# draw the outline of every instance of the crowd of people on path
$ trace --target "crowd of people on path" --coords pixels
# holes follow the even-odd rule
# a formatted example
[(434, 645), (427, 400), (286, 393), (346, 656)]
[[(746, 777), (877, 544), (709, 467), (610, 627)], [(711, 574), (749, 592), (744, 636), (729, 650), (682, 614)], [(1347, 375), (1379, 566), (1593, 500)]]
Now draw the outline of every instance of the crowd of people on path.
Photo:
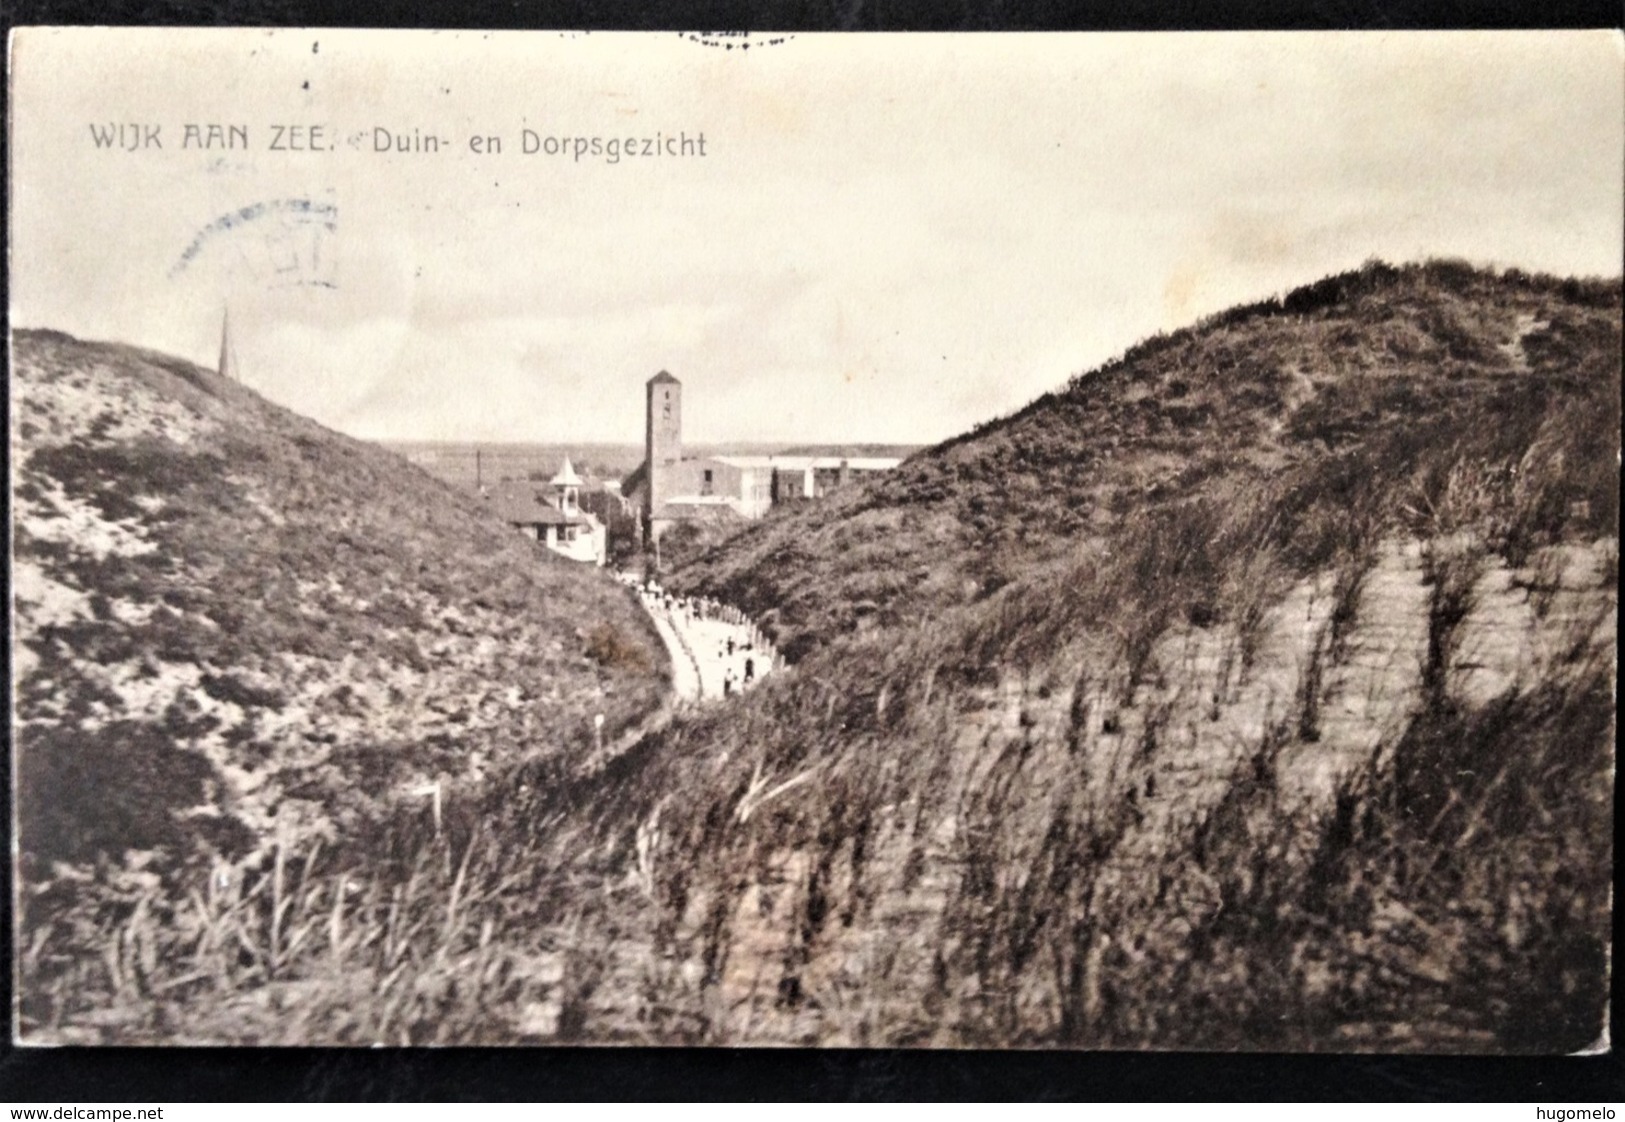
[(757, 660), (761, 652), (756, 652), (753, 639), (747, 639), (740, 644), (730, 637), (719, 647), (718, 656), (726, 667), (723, 689), (725, 696), (731, 696), (735, 691), (749, 686), (756, 680)]
[[(728, 632), (717, 644), (715, 662), (723, 668), (722, 695), (730, 697), (756, 683), (781, 664), (778, 654), (759, 626), (738, 608), (712, 598), (680, 595), (663, 588), (656, 581), (639, 579), (635, 574), (622, 574), (622, 580), (638, 590), (647, 610), (665, 615), (686, 645), (690, 637), (704, 632), (695, 623), (715, 621), (729, 626)], [(691, 648), (690, 652), (697, 664), (704, 653)]]

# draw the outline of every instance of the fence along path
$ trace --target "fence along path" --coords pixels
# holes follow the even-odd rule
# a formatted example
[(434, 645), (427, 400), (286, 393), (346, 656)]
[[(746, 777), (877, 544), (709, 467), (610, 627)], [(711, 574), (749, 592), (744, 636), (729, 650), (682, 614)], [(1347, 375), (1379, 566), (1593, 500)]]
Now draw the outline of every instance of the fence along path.
[(598, 745), (579, 770), (584, 775), (594, 775), (645, 738), (665, 727), (683, 707), (732, 698), (783, 665), (761, 632), (740, 610), (727, 605), (668, 595), (656, 586), (637, 586), (637, 591), (671, 657), (673, 669), (673, 694), (658, 709), (610, 743)]
[(652, 584), (639, 588), (640, 597), (672, 653), (674, 668), (674, 687), (680, 699), (687, 701), (709, 701), (727, 698), (755, 684), (783, 664), (758, 627), (737, 608), (714, 601), (673, 595)]

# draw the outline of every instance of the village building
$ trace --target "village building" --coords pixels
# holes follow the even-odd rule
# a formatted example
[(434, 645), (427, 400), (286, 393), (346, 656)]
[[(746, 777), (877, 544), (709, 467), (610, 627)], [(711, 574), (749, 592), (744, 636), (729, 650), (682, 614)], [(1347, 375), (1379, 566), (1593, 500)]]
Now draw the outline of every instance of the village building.
[(900, 458), (793, 455), (720, 455), (685, 458), (682, 447), (682, 383), (671, 374), (663, 370), (646, 383), (646, 460), (621, 483), (621, 494), (641, 512), (646, 540), (655, 540), (668, 527), (681, 521), (757, 519), (776, 505), (820, 497), (862, 475), (888, 470), (900, 463)]
[(583, 485), (567, 455), (560, 470), (551, 480), (546, 491), (531, 481), (506, 480), (483, 492), (494, 514), (501, 519), (535, 538), (553, 552), (572, 560), (604, 566), (607, 555), (607, 528), (598, 517), (580, 506), (580, 492)]

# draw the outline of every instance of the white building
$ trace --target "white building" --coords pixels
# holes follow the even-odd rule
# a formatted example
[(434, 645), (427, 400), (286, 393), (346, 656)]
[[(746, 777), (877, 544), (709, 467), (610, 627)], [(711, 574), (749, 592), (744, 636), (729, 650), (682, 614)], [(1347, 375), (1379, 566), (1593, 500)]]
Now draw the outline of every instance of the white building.
[(685, 458), (682, 449), (682, 385), (676, 378), (663, 370), (646, 384), (646, 461), (620, 485), (623, 496), (642, 511), (647, 532), (656, 537), (674, 521), (760, 518), (774, 505), (818, 498), (856, 478), (894, 468), (901, 462), (900, 458), (793, 455), (722, 455)]
[(560, 470), (549, 483), (551, 494), (541, 491), (535, 483), (510, 481), (498, 485), (487, 497), (495, 514), (504, 521), (533, 536), (550, 550), (572, 560), (603, 566), (607, 556), (607, 528), (597, 517), (581, 508), (579, 499), (582, 483), (567, 456)]

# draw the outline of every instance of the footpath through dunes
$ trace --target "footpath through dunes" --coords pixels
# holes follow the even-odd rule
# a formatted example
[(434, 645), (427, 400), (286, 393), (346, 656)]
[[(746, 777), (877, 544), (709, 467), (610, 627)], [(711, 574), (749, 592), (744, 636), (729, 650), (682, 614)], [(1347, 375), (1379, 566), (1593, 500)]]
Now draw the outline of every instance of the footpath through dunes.
[[(597, 758), (546, 752), (449, 791), (439, 818), (421, 806), (369, 820), (365, 846), (279, 847), (240, 884), (179, 899), (134, 861), (90, 888), (23, 895), (19, 957), (24, 1036), (42, 1040), (303, 1043), (585, 1042), (1574, 1051), (1597, 1041), (1608, 980), (1618, 524), (1621, 286), (1432, 267), (1362, 269), (1153, 343), (1007, 420), (911, 460), (890, 479), (771, 516), (667, 582), (748, 609), (765, 631), (794, 645), (792, 667), (726, 703), (645, 708)], [(625, 588), (615, 590), (631, 620), (619, 637), (582, 630), (601, 667), (623, 665), (628, 635), (658, 655), (660, 636)]]
[(844, 1044), (1063, 1044), (1122, 1047), (1574, 1051), (1601, 1035), (1608, 987), (1618, 520), (1621, 287), (1434, 266), (1362, 269), (1153, 343), (1012, 418), (911, 460), (893, 476), (771, 518), (674, 575), (672, 584), (745, 602), (800, 656), (792, 672), (718, 717), (703, 736), (706, 765), (650, 762), (659, 828), (641, 858), (665, 917), (661, 943), (706, 1039)]
[(605, 739), (600, 732), (593, 752), (574, 770), (577, 776), (598, 776), (616, 759), (638, 748), (665, 728), (677, 714), (703, 703), (731, 700), (758, 683), (780, 663), (756, 626), (735, 609), (710, 601), (697, 601), (664, 593), (655, 582), (643, 586), (632, 573), (622, 573), (621, 582), (634, 588), (666, 650), (672, 669), (670, 697), (638, 724), (624, 728), (614, 739)]
[[(681, 701), (692, 702), (728, 699), (759, 683), (782, 662), (757, 626), (739, 610), (713, 600), (673, 595), (652, 581), (639, 587), (638, 593), (668, 649), (674, 668), (674, 693)], [(636, 584), (636, 578), (626, 573), (621, 580)]]
[[(113, 900), (185, 898), (240, 879), (281, 847), (343, 846), (398, 804), (426, 806), (413, 792), (475, 781), (530, 757), (584, 758), (594, 745), (597, 715), (610, 742), (637, 727), (663, 702), (671, 674), (658, 635), (631, 592), (597, 570), (564, 562), (482, 513), (477, 501), (379, 448), (332, 433), (211, 372), (162, 355), (37, 330), (14, 335), (12, 381), (13, 681), (22, 947), (37, 947), (23, 997), (23, 1034), (71, 1014), (60, 1005), (38, 1012), (53, 979), (73, 979), (107, 951), (79, 922)], [(77, 1007), (96, 1000), (88, 981)]]

